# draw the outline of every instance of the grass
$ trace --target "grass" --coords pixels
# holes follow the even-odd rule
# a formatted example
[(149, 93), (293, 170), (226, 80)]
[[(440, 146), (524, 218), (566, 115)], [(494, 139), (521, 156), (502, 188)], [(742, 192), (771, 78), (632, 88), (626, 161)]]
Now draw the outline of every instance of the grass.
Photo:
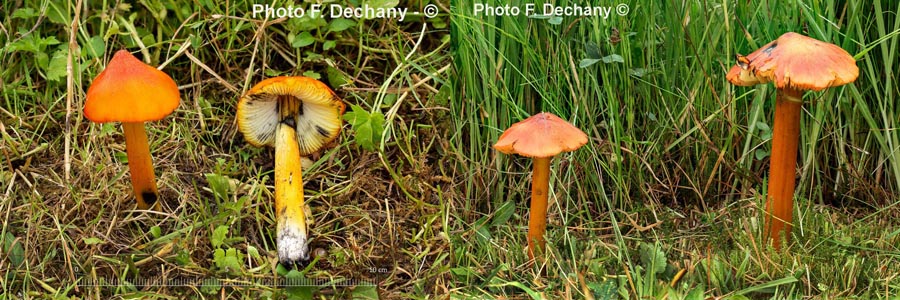
[[(450, 92), (447, 78), (450, 65), (447, 5), (430, 1), (405, 1), (398, 6), (418, 10), (428, 4), (437, 4), (442, 12), (437, 18), (409, 17), (403, 23), (393, 20), (267, 19), (251, 17), (251, 1), (199, 1), (184, 3), (152, 0), (135, 3), (62, 1), (11, 1), (0, 5), (0, 127), (0, 215), (3, 221), (0, 230), (0, 298), (199, 298), (306, 298), (313, 292), (317, 298), (377, 297), (384, 299), (425, 298), (447, 292), (449, 197), (453, 195), (446, 143), (440, 140), (452, 131), (447, 116)], [(310, 159), (313, 163), (304, 170), (305, 192), (313, 217), (311, 249), (325, 252), (310, 269), (289, 272), (277, 266), (273, 210), (273, 149), (250, 147), (237, 131), (233, 113), (239, 96), (263, 78), (292, 75), (314, 76), (331, 85), (348, 106), (359, 106), (369, 117), (383, 113), (388, 128), (372, 134), (377, 140), (359, 140), (361, 127), (346, 125), (338, 141)], [(146, 125), (162, 199), (160, 212), (134, 211), (120, 124), (92, 124), (80, 114), (86, 89), (116, 50), (126, 49), (172, 76), (181, 89), (182, 103), (170, 117)], [(271, 284), (278, 278), (307, 278), (320, 280), (315, 287), (279, 289)], [(166, 287), (140, 285), (171, 278), (206, 279), (205, 285)], [(77, 46), (68, 62), (70, 32)], [(91, 281), (119, 282), (110, 286), (90, 286)], [(80, 24), (73, 32), (72, 20)]]
[[(0, 3), (0, 229), (0, 298), (355, 298), (414, 299), (437, 298), (673, 298), (896, 298), (900, 291), (900, 201), (898, 76), (900, 23), (897, 3), (849, 3), (827, 0), (780, 3), (755, 1), (623, 1), (629, 12), (621, 16), (548, 18), (473, 16), (473, 1), (405, 1), (397, 6), (418, 9), (436, 3), (442, 14), (433, 19), (344, 21), (305, 18), (265, 20), (250, 17), (251, 2), (175, 1), (147, 0), (132, 4), (47, 0)], [(311, 249), (323, 254), (307, 269), (289, 271), (276, 265), (272, 203), (273, 149), (248, 146), (236, 129), (233, 112), (239, 96), (261, 79), (283, 75), (312, 75), (332, 86), (348, 105), (347, 123), (340, 139), (313, 157), (303, 176), (313, 218)], [(805, 95), (793, 238), (786, 250), (778, 253), (764, 243), (761, 234), (774, 90), (771, 86), (734, 87), (723, 77), (738, 53), (748, 53), (789, 30), (838, 44), (857, 57), (861, 76), (854, 84)], [(146, 125), (163, 201), (159, 212), (134, 211), (120, 124), (92, 124), (79, 113), (87, 87), (117, 49), (127, 49), (173, 76), (182, 91), (182, 104), (170, 117)], [(589, 133), (589, 145), (553, 160), (546, 254), (530, 262), (524, 248), (531, 159), (499, 154), (490, 147), (506, 127), (539, 111), (553, 112)], [(203, 285), (158, 287), (142, 285), (164, 278), (206, 279)], [(272, 284), (277, 279), (318, 279), (313, 288), (280, 288)], [(96, 287), (88, 283), (100, 280), (117, 284)]]
[[(456, 297), (553, 298), (690, 298), (720, 297), (783, 298), (820, 297), (892, 298), (900, 294), (900, 237), (897, 230), (900, 167), (897, 155), (898, 86), (897, 76), (900, 23), (897, 4), (826, 1), (758, 2), (754, 1), (622, 1), (630, 9), (626, 16), (541, 18), (474, 15), (472, 1), (454, 1), (451, 15), (457, 96), (450, 109), (458, 132), (450, 138), (455, 152), (462, 196), (452, 215), (453, 275)], [(806, 95), (802, 123), (793, 240), (784, 252), (776, 252), (764, 245), (761, 235), (774, 90), (771, 86), (735, 87), (724, 78), (737, 53), (747, 54), (790, 30), (840, 45), (857, 58), (861, 76), (854, 84)], [(556, 157), (552, 166), (547, 254), (530, 263), (524, 250), (530, 182), (530, 159), (499, 154), (489, 147), (509, 125), (540, 111), (553, 112), (584, 130), (592, 139), (583, 149)], [(558, 0), (557, 6), (584, 2)]]

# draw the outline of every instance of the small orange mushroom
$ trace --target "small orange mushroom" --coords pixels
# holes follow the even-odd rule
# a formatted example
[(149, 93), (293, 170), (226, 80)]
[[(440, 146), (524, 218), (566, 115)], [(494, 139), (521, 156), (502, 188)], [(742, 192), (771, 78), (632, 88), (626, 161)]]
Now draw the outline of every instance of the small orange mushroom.
[(302, 264), (309, 260), (308, 240), (300, 156), (314, 153), (338, 136), (342, 125), (342, 115), (345, 109), (343, 102), (323, 83), (310, 77), (276, 77), (263, 80), (252, 87), (240, 100), (237, 107), (237, 123), (246, 140), (255, 147), (270, 146), (275, 147), (275, 208), (277, 227), (276, 241), (279, 261), (287, 267)]
[(87, 92), (87, 97), (83, 111), (86, 118), (96, 123), (122, 122), (126, 143), (126, 150), (133, 188), (139, 209), (148, 209), (156, 206), (159, 197), (146, 133), (144, 127), (144, 122), (160, 120), (175, 110), (181, 101), (177, 86), (172, 78), (163, 72), (143, 63), (126, 50), (119, 50), (113, 57), (105, 69), (94, 79)]
[(550, 162), (552, 157), (560, 153), (574, 151), (587, 143), (588, 139), (584, 132), (562, 119), (550, 113), (543, 112), (514, 124), (503, 133), (492, 148), (506, 154), (517, 154), (522, 156), (534, 158), (532, 185), (532, 195), (529, 220), (528, 239), (528, 253), (530, 258), (534, 258), (535, 248), (542, 252), (545, 248), (545, 241), (543, 237), (546, 227), (547, 202), (549, 191), (549, 182)]
[(766, 236), (773, 240), (773, 246), (777, 249), (781, 249), (781, 238), (789, 242), (791, 229), (796, 162), (800, 130), (800, 115), (803, 91), (808, 90), (819, 91), (829, 87), (839, 86), (855, 81), (858, 76), (858, 68), (853, 57), (846, 51), (838, 46), (811, 38), (793, 32), (789, 32), (747, 56), (736, 55), (738, 62), (727, 74), (726, 78), (735, 85), (748, 86), (773, 82), (777, 90), (775, 117), (773, 130), (768, 193), (766, 205)]

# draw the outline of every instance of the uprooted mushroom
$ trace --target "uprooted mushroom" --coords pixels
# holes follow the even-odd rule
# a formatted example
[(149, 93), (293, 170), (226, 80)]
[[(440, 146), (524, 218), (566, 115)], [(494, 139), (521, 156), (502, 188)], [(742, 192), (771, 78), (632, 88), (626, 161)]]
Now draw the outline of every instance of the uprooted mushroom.
[(307, 226), (304, 203), (301, 163), (301, 156), (312, 154), (337, 137), (341, 129), (344, 104), (323, 82), (307, 77), (276, 77), (264, 80), (255, 85), (241, 98), (237, 108), (237, 120), (240, 130), (248, 142), (257, 147), (270, 146), (275, 147), (275, 208), (277, 227), (277, 248), (280, 262), (288, 267), (309, 261)]

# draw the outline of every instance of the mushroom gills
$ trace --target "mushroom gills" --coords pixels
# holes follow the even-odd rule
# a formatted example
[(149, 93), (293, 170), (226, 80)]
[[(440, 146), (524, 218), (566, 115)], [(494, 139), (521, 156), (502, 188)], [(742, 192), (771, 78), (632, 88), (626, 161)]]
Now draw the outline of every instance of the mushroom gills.
[[(296, 140), (299, 146), (300, 154), (305, 156), (313, 153), (324, 146), (325, 143), (337, 135), (341, 127), (340, 117), (341, 112), (340, 107), (329, 106), (325, 105), (303, 105), (303, 103), (299, 98), (289, 95), (280, 95), (278, 98), (278, 108), (281, 123), (289, 125), (295, 130)], [(338, 120), (337, 122), (328, 120)]]
[(331, 105), (313, 104), (304, 103), (300, 98), (292, 95), (278, 95), (266, 93), (261, 93), (255, 95), (247, 96), (248, 100), (240, 104), (244, 109), (239, 109), (239, 113), (243, 115), (238, 118), (246, 139), (256, 146), (269, 145), (274, 145), (279, 124), (285, 124), (294, 129), (301, 156), (314, 153), (328, 142), (337, 136), (341, 128), (341, 116), (343, 108), (339, 103)]
[(256, 146), (274, 146), (275, 142), (275, 136), (280, 122), (279, 113), (279, 101), (275, 101), (275, 95), (269, 94), (259, 94), (257, 95), (247, 95), (247, 100), (239, 103), (238, 115), (239, 124), (241, 129), (244, 133), (246, 140)]

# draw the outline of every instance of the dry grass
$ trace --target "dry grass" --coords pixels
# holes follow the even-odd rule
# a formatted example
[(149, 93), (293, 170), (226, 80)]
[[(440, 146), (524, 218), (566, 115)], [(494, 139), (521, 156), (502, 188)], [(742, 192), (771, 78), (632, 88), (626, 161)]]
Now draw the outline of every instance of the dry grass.
[[(371, 107), (387, 74), (395, 70), (401, 75), (383, 92), (389, 97), (406, 99), (392, 115), (393, 129), (383, 150), (365, 151), (354, 140), (354, 130), (347, 124), (337, 142), (311, 158), (315, 163), (304, 171), (305, 193), (313, 215), (311, 249), (321, 249), (327, 254), (304, 273), (309, 278), (377, 283), (381, 299), (402, 299), (446, 292), (446, 253), (449, 243), (444, 231), (446, 197), (453, 194), (446, 180), (445, 143), (434, 142), (450, 130), (443, 112), (448, 100), (438, 98), (449, 63), (445, 29), (435, 28), (435, 20), (403, 22), (371, 20), (340, 33), (329, 33), (323, 28), (310, 30), (319, 39), (311, 46), (295, 49), (289, 41), (299, 27), (295, 20), (260, 20), (247, 17), (249, 3), (232, 3), (230, 7), (195, 3), (187, 10), (164, 3), (151, 2), (143, 6), (168, 7), (169, 16), (158, 21), (139, 4), (130, 11), (137, 12), (134, 27), (162, 42), (145, 43), (154, 65), (171, 60), (163, 70), (174, 77), (181, 89), (182, 103), (170, 117), (146, 125), (161, 195), (161, 211), (134, 211), (120, 124), (92, 124), (80, 114), (84, 91), (114, 51), (132, 42), (127, 35), (112, 35), (105, 43), (108, 54), (98, 57), (76, 56), (76, 67), (85, 69), (74, 76), (74, 99), (71, 126), (71, 179), (65, 180), (66, 86), (40, 76), (44, 71), (23, 51), (4, 51), (2, 57), (0, 117), (3, 157), (0, 172), (2, 232), (11, 234), (24, 251), (24, 265), (14, 265), (10, 259), (0, 260), (3, 291), (17, 297), (50, 297), (107, 298), (113, 294), (139, 296), (214, 297), (243, 298), (295, 296), (292, 290), (277, 289), (265, 283), (279, 277), (274, 240), (273, 187), (273, 150), (256, 148), (244, 142), (234, 123), (234, 109), (240, 94), (261, 79), (278, 75), (302, 75), (313, 70), (328, 84), (327, 72), (337, 70), (349, 83), (334, 90), (347, 103), (385, 112), (388, 107)], [(76, 286), (75, 281), (101, 278), (139, 283), (141, 279), (178, 278), (229, 278), (247, 283), (247, 288), (194, 287)], [(80, 18), (79, 46), (92, 36), (102, 36), (113, 22), (103, 16), (129, 14), (95, 3)], [(45, 14), (26, 19), (3, 18), (6, 34), (0, 34), (0, 45), (22, 37), (7, 31), (39, 21), (34, 32), (62, 40), (66, 25), (47, 22)], [(240, 252), (240, 270), (219, 267), (214, 257), (215, 248)], [(325, 285), (319, 291), (323, 296), (350, 297), (354, 290)], [(214, 231), (221, 226), (229, 230), (221, 246), (212, 246)], [(39, 6), (37, 2), (3, 4), (3, 12)], [(224, 192), (218, 191), (210, 176), (228, 180)], [(323, 41), (336, 41), (334, 49), (322, 50)], [(418, 42), (422, 26), (427, 23), (426, 35)], [(186, 43), (183, 54), (177, 51)]]

